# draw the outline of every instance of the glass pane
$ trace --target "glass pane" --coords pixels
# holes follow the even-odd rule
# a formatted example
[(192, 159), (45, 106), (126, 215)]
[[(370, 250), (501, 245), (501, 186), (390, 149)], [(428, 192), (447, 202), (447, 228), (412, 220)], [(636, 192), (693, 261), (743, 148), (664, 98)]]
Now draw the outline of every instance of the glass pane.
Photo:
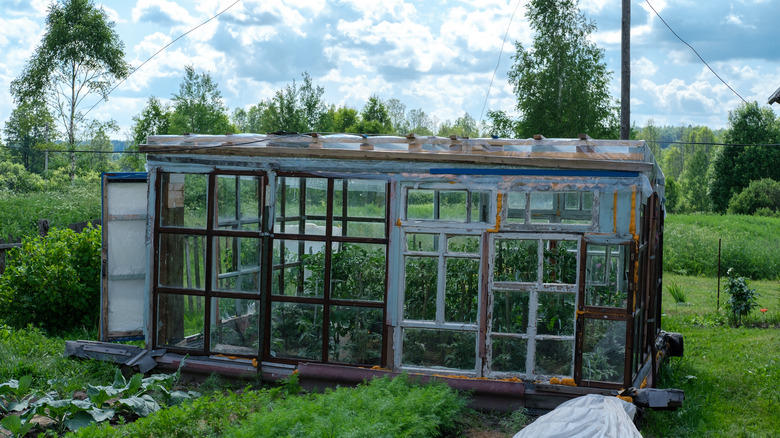
[(207, 222), (208, 176), (203, 174), (162, 173), (162, 193), (160, 198), (161, 206), (161, 226), (206, 229)]
[(324, 268), (325, 242), (282, 240), (275, 240), (273, 246), (272, 294), (279, 295), (314, 297), (322, 297), (324, 293)]
[(491, 367), (492, 371), (526, 373), (526, 361), (528, 340), (519, 338), (491, 337), (491, 344), (492, 358)]
[(434, 191), (425, 189), (409, 189), (407, 193), (407, 219), (412, 220), (434, 220)]
[(224, 237), (214, 237), (214, 247), (217, 258), (216, 262), (217, 268), (216, 289), (226, 291), (249, 292), (260, 292), (260, 261), (261, 239), (252, 238)]
[(210, 326), (210, 350), (228, 354), (258, 355), (259, 324), (258, 317), (259, 301), (233, 298), (212, 298), (212, 312)]
[(475, 259), (455, 258), (446, 258), (445, 296), (445, 321), (450, 322), (476, 323), (477, 319), (479, 283), (479, 260)]
[(203, 290), (205, 289), (205, 270), (206, 248), (204, 236), (193, 236), (161, 233), (160, 236), (158, 285), (163, 286)]
[(165, 346), (186, 349), (203, 350), (204, 344), (203, 335), (205, 326), (204, 317), (204, 298), (199, 296), (192, 296), (165, 294), (158, 294), (157, 340), (158, 346)]
[(578, 243), (575, 241), (543, 241), (544, 249), (544, 277), (543, 282), (548, 283), (573, 284), (577, 284), (577, 247)]
[(329, 340), (329, 361), (363, 365), (379, 365), (381, 361), (383, 325), (383, 309), (340, 306), (332, 306), (330, 311)]
[(530, 193), (530, 205), (531, 223), (546, 223), (557, 222), (556, 213), (554, 210), (554, 202), (555, 198), (553, 193), (535, 192)]
[(470, 219), (471, 222), (490, 222), (490, 214), (491, 192), (471, 192)]
[(307, 217), (316, 216), (322, 216), (323, 220), (327, 210), (327, 180), (318, 178), (302, 178), (301, 181), (304, 187), (306, 195), (305, 198), (305, 214)]
[(352, 218), (375, 218), (384, 219), (386, 216), (386, 189), (387, 185), (385, 181), (371, 180), (354, 180), (334, 180), (334, 215), (338, 217), (343, 216), (343, 209), (346, 205), (346, 216)]
[(292, 177), (280, 177), (277, 179), (276, 198), (276, 208), (275, 206), (276, 221), (275, 230), (278, 232), (297, 233), (300, 221), (300, 179)]
[(630, 265), (629, 260), (629, 245), (588, 245), (586, 267), (585, 305), (592, 306), (614, 307), (625, 308), (627, 304)]
[(493, 291), (493, 298), (492, 327), (492, 332), (501, 333), (527, 333), (529, 310), (529, 304), (530, 292), (504, 291)]
[(438, 259), (431, 257), (406, 257), (405, 264), (404, 318), (408, 320), (435, 320), (436, 308), (436, 299), (438, 287)]
[(586, 319), (584, 329), (582, 363), (582, 378), (588, 380), (623, 383), (624, 377), (626, 338), (626, 321)]
[(524, 192), (509, 192), (506, 197), (507, 207), (507, 221), (511, 223), (525, 223), (525, 211), (527, 194)]
[(261, 190), (260, 179), (254, 176), (217, 175), (217, 205), (218, 227), (221, 228), (247, 230), (260, 230), (260, 196)]
[(336, 299), (345, 299), (383, 301), (385, 296), (385, 272), (386, 268), (385, 245), (379, 245), (352, 243), (340, 243), (338, 249), (334, 249), (331, 259), (331, 296)]
[(538, 240), (519, 240), (497, 239), (495, 245), (494, 281), (533, 282), (538, 282)]
[(574, 334), (575, 318), (575, 295), (572, 293), (543, 293), (541, 291), (538, 295), (537, 320), (537, 334), (544, 335), (570, 336)]
[(322, 360), (322, 356), (323, 306), (318, 304), (289, 303), (285, 302), (273, 302), (271, 306), (271, 328), (270, 353), (272, 357), (298, 359)]
[(553, 193), (537, 192), (532, 192), (530, 195), (530, 206), (532, 211), (537, 210), (542, 210), (551, 211), (553, 208)]
[(474, 370), (476, 362), (476, 332), (404, 328), (403, 333), (403, 345), (402, 362), (403, 366), (438, 367), (466, 370)]
[(535, 366), (536, 364), (535, 374), (550, 376), (562, 376), (573, 377), (572, 369), (574, 345), (574, 340), (536, 340), (536, 347)]
[(479, 236), (449, 236), (447, 239), (447, 251), (451, 253), (464, 253), (479, 254), (480, 250), (479, 246), (480, 240)]
[(581, 192), (568, 192), (564, 193), (565, 201), (565, 210), (582, 210), (581, 199)]
[(452, 221), (465, 222), (467, 218), (467, 191), (439, 191), (439, 212), (438, 219), (448, 221)]
[(406, 234), (407, 250), (411, 251), (426, 252), (434, 252), (438, 251), (439, 234), (426, 234), (410, 233)]
[[(386, 225), (385, 221), (379, 222), (375, 220), (367, 220), (360, 221), (349, 221), (340, 224), (336, 222), (334, 222), (334, 227), (333, 234), (338, 236), (343, 235), (351, 237), (376, 238), (381, 239), (386, 238)], [(339, 225), (343, 228), (344, 229), (339, 229)]]

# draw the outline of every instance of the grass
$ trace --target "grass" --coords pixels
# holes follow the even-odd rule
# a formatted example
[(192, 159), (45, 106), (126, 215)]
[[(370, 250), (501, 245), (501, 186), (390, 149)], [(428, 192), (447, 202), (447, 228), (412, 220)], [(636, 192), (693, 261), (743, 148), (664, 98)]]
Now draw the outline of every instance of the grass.
[[(65, 338), (47, 336), (40, 330), (33, 328), (14, 330), (0, 325), (0, 383), (27, 375), (34, 377), (32, 387), (38, 389), (49, 389), (48, 380), (58, 379), (62, 382), (66, 382), (66, 386), (83, 389), (87, 384), (104, 384), (112, 381), (116, 367), (113, 363), (94, 360), (77, 361), (63, 356), (65, 348)], [(73, 333), (67, 339), (88, 338), (95, 338), (88, 333)]]
[(772, 437), (780, 433), (780, 367), (780, 284), (772, 281), (753, 281), (749, 286), (758, 290), (760, 307), (768, 309), (766, 313), (756, 311), (747, 318), (743, 327), (735, 328), (728, 326), (723, 292), (720, 298), (721, 310), (717, 310), (717, 278), (665, 275), (664, 283), (677, 283), (686, 293), (690, 306), (677, 306), (669, 294), (665, 292), (662, 325), (665, 330), (682, 333), (685, 340), (685, 357), (672, 359), (664, 366), (661, 386), (685, 390), (685, 401), (682, 408), (675, 411), (648, 411), (642, 434), (647, 437)]
[(45, 192), (18, 194), (0, 191), (0, 203), (3, 207), (0, 211), (0, 238), (7, 238), (9, 234), (17, 238), (23, 236), (38, 236), (38, 219), (49, 219), (51, 227), (64, 228), (69, 224), (101, 218), (100, 182), (96, 181), (62, 189), (50, 190)]
[(718, 241), (722, 238), (721, 253), (721, 275), (725, 275), (728, 268), (734, 268), (738, 275), (754, 279), (774, 280), (780, 278), (780, 254), (777, 250), (780, 245), (780, 218), (737, 215), (692, 214), (688, 215), (669, 215), (665, 221), (664, 240), (664, 271), (690, 275), (717, 276), (718, 266)]

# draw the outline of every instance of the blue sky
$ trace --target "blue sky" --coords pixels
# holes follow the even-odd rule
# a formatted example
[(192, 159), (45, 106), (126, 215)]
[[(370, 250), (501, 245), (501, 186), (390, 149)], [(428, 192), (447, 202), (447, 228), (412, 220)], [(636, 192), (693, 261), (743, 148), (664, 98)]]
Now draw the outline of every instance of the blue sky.
[[(508, 25), (509, 30), (486, 107), (514, 112), (515, 99), (506, 78), (516, 40), (529, 47), (533, 34), (525, 17), (527, 0), (522, 0), (510, 25), (510, 20), (519, 0), (463, 0), (459, 1), (359, 0), (242, 0), (216, 19), (183, 38), (141, 68), (90, 113), (90, 117), (116, 120), (121, 128), (113, 137), (124, 140), (133, 121), (151, 95), (167, 100), (178, 90), (186, 64), (192, 64), (198, 72), (208, 72), (218, 82), (228, 109), (253, 106), (307, 71), (324, 88), (326, 102), (361, 109), (370, 95), (376, 94), (383, 99), (398, 98), (408, 110), (420, 108), (440, 121), (453, 120), (466, 112), (479, 119)], [(649, 0), (662, 17), (745, 99), (765, 104), (769, 95), (780, 86), (780, 31), (775, 21), (780, 17), (780, 0)], [(631, 105), (632, 121), (641, 127), (651, 118), (657, 125), (707, 125), (714, 129), (727, 127), (728, 113), (741, 102), (695, 55), (669, 31), (642, 0), (632, 0), (632, 53)], [(127, 61), (136, 66), (178, 36), (232, 4), (236, 0), (96, 0), (116, 23), (116, 31), (124, 42)], [(18, 77), (44, 32), (48, 0), (0, 0), (0, 124), (6, 122), (14, 106), (8, 89), (12, 80)], [(619, 98), (621, 0), (580, 0), (580, 9), (599, 27), (592, 39), (605, 51), (605, 62), (613, 74), (610, 94)]]

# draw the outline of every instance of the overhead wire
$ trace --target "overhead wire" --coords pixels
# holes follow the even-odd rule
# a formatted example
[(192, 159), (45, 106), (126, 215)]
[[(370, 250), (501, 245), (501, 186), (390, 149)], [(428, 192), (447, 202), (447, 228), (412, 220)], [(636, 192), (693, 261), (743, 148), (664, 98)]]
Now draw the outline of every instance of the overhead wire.
[(162, 52), (182, 38), (201, 27), (220, 16), (242, 0), (236, 0), (236, 1), (215, 15), (182, 34), (164, 46), (131, 71), (126, 77), (121, 79), (113, 88), (106, 93), (104, 97), (87, 110), (82, 117), (86, 117), (87, 114), (103, 101), (107, 100), (107, 97), (128, 78), (155, 57)]
[(672, 33), (676, 37), (683, 43), (691, 49), (696, 55), (713, 74), (737, 96), (746, 104), (749, 103), (735, 90), (722, 78), (715, 71), (692, 46), (676, 33), (671, 27), (655, 9), (649, 1), (650, 0), (646, 0), (646, 2), (651, 9), (655, 14)]
[(503, 51), (511, 24), (516, 13), (519, 7), (523, 0), (518, 0), (518, 1), (507, 26), (501, 47), (499, 53), (497, 64), (492, 75), (483, 105), (479, 120), (481, 122), (482, 122), (485, 109), (488, 101), (491, 88), (494, 81), (497, 70), (499, 67)]

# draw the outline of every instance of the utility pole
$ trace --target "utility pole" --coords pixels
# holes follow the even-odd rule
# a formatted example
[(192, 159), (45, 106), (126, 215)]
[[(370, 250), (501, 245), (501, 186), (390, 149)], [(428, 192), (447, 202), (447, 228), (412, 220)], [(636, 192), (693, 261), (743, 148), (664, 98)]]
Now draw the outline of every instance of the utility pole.
[(631, 12), (631, 5), (630, 0), (622, 0), (622, 17), (621, 40), (621, 99), (620, 122), (620, 139), (626, 140), (629, 139), (630, 129), (630, 34)]

